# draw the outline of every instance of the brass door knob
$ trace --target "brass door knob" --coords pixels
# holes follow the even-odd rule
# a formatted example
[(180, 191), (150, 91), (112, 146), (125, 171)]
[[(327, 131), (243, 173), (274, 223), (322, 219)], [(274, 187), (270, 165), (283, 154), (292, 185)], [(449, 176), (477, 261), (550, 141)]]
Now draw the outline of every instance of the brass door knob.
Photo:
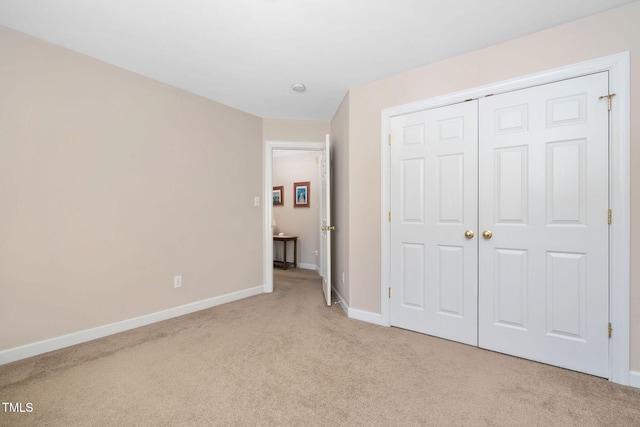
[(467, 239), (471, 239), (473, 238), (475, 234), (474, 232), (470, 230), (466, 230), (464, 234)]
[(484, 232), (483, 230), (482, 236), (486, 239), (491, 239), (492, 235), (492, 232), (489, 230), (485, 230)]

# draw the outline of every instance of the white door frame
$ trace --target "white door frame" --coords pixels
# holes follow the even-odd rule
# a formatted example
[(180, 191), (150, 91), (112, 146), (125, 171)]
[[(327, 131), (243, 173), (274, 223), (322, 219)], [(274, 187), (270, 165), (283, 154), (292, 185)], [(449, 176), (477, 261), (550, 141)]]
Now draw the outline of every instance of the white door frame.
[(391, 117), (452, 104), (493, 94), (502, 93), (603, 71), (609, 71), (609, 92), (617, 95), (612, 98), (613, 106), (610, 116), (609, 174), (610, 186), (610, 207), (614, 213), (610, 231), (610, 261), (609, 287), (610, 291), (609, 314), (614, 331), (609, 343), (609, 381), (625, 385), (630, 383), (629, 355), (630, 247), (630, 75), (628, 51), (617, 54), (471, 89), (382, 110), (381, 160), (381, 206), (381, 325), (390, 326), (388, 288), (391, 282), (390, 273), (390, 227), (386, 216), (390, 210), (390, 173), (388, 137), (390, 128), (389, 123)]
[[(272, 204), (273, 178), (273, 150), (280, 150), (309, 151), (325, 152), (326, 142), (294, 142), (272, 141), (266, 141), (264, 148), (264, 173), (263, 180), (264, 184), (263, 201), (263, 216), (264, 220), (263, 227), (263, 251), (264, 255), (263, 264), (263, 274), (264, 292), (269, 293), (273, 292), (273, 239), (272, 230), (273, 208)], [(321, 259), (321, 264), (325, 261)]]

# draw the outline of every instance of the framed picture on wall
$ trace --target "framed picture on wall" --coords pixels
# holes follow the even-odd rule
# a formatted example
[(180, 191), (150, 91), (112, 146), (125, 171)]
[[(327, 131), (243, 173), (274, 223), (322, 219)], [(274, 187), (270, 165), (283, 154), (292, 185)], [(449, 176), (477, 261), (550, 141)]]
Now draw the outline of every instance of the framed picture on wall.
[(284, 191), (284, 187), (282, 186), (276, 186), (274, 187), (273, 188), (273, 206), (282, 206), (284, 203), (283, 197)]
[(305, 207), (309, 207), (310, 191), (310, 182), (309, 181), (305, 182), (295, 182), (293, 186), (294, 194), (294, 208)]

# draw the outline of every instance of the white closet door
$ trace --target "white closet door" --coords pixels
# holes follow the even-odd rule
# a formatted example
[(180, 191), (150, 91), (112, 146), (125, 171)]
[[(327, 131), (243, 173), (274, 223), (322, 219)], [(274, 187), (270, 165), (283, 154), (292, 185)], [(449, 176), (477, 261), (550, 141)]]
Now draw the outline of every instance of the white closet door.
[(608, 376), (608, 117), (606, 102), (597, 98), (608, 93), (608, 76), (605, 72), (480, 99), (479, 110), (480, 141), (479, 158), (479, 234), (486, 230), (493, 232), (490, 238), (479, 237), (479, 345), (485, 348), (604, 377)]
[(392, 325), (477, 346), (477, 237), (465, 238), (465, 230), (476, 231), (477, 217), (477, 100), (391, 118), (391, 209), (393, 217), (391, 224), (391, 266), (392, 294), (390, 310), (390, 320)]

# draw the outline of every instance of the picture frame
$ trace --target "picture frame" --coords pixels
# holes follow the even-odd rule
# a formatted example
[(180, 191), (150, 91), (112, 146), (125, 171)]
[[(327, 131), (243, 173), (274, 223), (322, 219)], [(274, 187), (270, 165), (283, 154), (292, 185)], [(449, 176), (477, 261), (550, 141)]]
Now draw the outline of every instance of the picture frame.
[(294, 208), (308, 208), (310, 205), (310, 181), (304, 182), (294, 182), (293, 186), (294, 202)]
[(273, 189), (273, 197), (272, 195), (273, 206), (280, 206), (284, 205), (284, 186), (274, 186)]

